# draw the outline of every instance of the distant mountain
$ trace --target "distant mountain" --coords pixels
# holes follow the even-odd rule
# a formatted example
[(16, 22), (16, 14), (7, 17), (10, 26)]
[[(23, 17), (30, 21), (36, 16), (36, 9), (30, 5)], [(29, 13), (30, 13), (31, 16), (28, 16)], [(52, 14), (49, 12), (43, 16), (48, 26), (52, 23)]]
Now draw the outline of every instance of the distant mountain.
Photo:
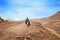
[(49, 17), (51, 19), (56, 20), (60, 20), (60, 11), (55, 14)]
[(0, 22), (3, 22), (4, 20), (4, 19), (0, 17)]
[(32, 21), (37, 21), (43, 24), (54, 21), (59, 21), (60, 19), (60, 11), (58, 11), (58, 12), (51, 16), (46, 18), (39, 19), (35, 19)]

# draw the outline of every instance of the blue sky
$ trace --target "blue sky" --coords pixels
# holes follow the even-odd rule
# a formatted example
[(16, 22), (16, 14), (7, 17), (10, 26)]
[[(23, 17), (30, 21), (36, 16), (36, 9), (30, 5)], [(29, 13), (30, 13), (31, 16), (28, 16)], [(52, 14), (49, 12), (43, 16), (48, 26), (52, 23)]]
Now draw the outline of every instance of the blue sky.
[(7, 19), (12, 19), (19, 20), (23, 19), (27, 17), (32, 18), (41, 18), (48, 17), (54, 14), (59, 11), (60, 11), (60, 0), (0, 0), (0, 17)]

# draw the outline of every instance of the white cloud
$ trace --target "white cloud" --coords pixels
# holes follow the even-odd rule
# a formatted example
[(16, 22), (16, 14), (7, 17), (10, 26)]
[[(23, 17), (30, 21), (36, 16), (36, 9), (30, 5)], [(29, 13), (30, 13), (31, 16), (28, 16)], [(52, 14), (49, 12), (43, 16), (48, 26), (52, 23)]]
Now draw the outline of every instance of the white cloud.
[(4, 14), (2, 14), (4, 17), (4, 19), (9, 19), (20, 20), (25, 19), (27, 17), (32, 18), (34, 15), (35, 14), (30, 12), (31, 10), (21, 8), (17, 7), (18, 8), (15, 8), (11, 10), (6, 11)]
[(30, 12), (32, 10), (22, 9), (17, 9), (16, 12), (21, 15), (25, 18), (26, 17), (30, 17), (34, 15), (34, 14)]

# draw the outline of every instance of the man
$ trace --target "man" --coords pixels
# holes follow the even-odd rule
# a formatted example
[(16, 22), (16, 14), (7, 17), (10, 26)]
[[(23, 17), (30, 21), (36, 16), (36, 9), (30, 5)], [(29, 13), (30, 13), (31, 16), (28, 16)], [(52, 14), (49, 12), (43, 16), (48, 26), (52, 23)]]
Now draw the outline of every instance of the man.
[(30, 22), (28, 18), (26, 18), (25, 23), (28, 27), (30, 24)]

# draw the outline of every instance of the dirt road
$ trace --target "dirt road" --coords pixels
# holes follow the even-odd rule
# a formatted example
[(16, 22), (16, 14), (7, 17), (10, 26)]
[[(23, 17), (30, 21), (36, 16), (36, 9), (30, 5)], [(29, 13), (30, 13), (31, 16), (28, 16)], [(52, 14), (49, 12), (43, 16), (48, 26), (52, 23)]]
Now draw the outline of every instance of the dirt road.
[[(31, 25), (29, 27), (26, 26), (25, 23), (23, 22), (17, 25), (13, 26), (7, 29), (3, 32), (4, 36), (1, 37), (0, 40), (8, 40), (9, 39), (9, 40), (17, 40), (15, 39), (16, 37), (20, 37), (22, 35), (22, 37), (28, 35), (29, 34), (36, 36), (36, 37), (32, 37), (32, 39), (35, 38), (35, 40), (37, 40), (37, 39), (40, 40), (41, 39), (42, 40), (42, 39), (45, 39), (46, 40), (48, 39), (48, 40), (54, 40), (55, 39), (55, 40), (60, 40), (60, 34), (56, 33), (56, 31), (54, 31), (53, 29), (50, 29), (50, 28), (41, 27), (40, 23), (37, 22), (31, 22)], [(45, 35), (44, 37), (43, 35)], [(36, 37), (38, 37), (38, 38), (36, 38)], [(42, 35), (42, 38), (41, 38)], [(47, 30), (49, 30), (47, 31)], [(38, 36), (37, 36), (38, 35)], [(54, 36), (53, 35), (54, 35)]]

